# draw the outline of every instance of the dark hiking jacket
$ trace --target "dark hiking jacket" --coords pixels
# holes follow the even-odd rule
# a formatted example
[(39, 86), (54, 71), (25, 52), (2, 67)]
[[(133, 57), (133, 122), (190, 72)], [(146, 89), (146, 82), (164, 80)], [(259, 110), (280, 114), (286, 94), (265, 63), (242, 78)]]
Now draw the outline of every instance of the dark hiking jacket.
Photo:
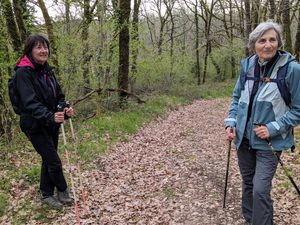
[(65, 102), (65, 98), (52, 70), (52, 68), (46, 63), (42, 65), (36, 63), (25, 55), (17, 64), (15, 68), (17, 83), (17, 89), (19, 93), (21, 113), (20, 118), (20, 126), (23, 132), (39, 132), (43, 126), (51, 130), (56, 128), (60, 125), (54, 122), (54, 114), (57, 110), (57, 105)]

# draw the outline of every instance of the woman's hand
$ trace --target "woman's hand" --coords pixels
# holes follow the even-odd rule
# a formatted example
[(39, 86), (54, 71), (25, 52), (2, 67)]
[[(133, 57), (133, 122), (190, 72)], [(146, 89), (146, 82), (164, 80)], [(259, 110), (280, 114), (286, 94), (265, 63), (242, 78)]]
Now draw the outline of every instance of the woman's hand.
[(236, 134), (236, 128), (234, 127), (227, 127), (226, 132), (226, 140), (231, 141), (235, 138)]
[(68, 117), (72, 117), (74, 115), (74, 111), (72, 107), (68, 107), (70, 108), (64, 108), (64, 112)]
[(54, 114), (54, 121), (57, 123), (63, 123), (64, 121), (64, 112), (57, 112), (55, 113)]
[(260, 138), (263, 139), (268, 139), (270, 135), (269, 136), (269, 132), (267, 127), (262, 125), (263, 126), (256, 126), (254, 129), (255, 134)]

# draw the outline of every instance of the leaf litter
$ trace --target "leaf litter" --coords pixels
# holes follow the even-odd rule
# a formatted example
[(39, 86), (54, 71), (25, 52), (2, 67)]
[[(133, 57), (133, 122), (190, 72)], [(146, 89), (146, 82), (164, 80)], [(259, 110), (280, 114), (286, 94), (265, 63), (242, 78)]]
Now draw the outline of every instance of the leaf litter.
[[(156, 120), (139, 130), (137, 134), (132, 136), (125, 142), (121, 142), (112, 147), (108, 154), (97, 159), (93, 162), (98, 169), (83, 172), (86, 201), (88, 212), (84, 213), (82, 200), (79, 204), (81, 220), (81, 224), (100, 224), (123, 225), (127, 224), (158, 225), (244, 225), (240, 207), (241, 195), (241, 179), (239, 173), (234, 146), (232, 148), (226, 208), (222, 209), (223, 201), (224, 185), (228, 145), (225, 140), (224, 121), (230, 102), (230, 98), (209, 100), (195, 100), (192, 105), (183, 106), (163, 117)], [(284, 184), (288, 182), (279, 166), (273, 183), (274, 217), (275, 225), (300, 225), (299, 211), (300, 207), (300, 201), (292, 187)], [(67, 208), (53, 220), (53, 224), (71, 225), (76, 224), (76, 217), (74, 207)], [(293, 156), (287, 153), (283, 155), (282, 160), (292, 167), (294, 175), (300, 172), (299, 163), (293, 162), (296, 152)], [(32, 218), (25, 224), (48, 224)], [(299, 176), (294, 176), (295, 182), (300, 183)], [(9, 217), (5, 216), (5, 222), (9, 221)], [(76, 196), (80, 196), (79, 189)], [(14, 201), (18, 200), (14, 196)]]

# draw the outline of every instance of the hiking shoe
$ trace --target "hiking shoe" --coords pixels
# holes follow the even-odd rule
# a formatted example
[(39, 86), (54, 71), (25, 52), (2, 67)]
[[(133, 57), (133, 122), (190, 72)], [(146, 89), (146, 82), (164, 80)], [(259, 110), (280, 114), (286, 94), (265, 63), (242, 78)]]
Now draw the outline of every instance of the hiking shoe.
[(63, 207), (62, 203), (57, 200), (54, 196), (50, 196), (42, 198), (41, 197), (41, 202), (44, 204), (46, 204), (52, 208), (54, 209), (61, 210)]
[(58, 191), (57, 192), (57, 196), (59, 201), (64, 204), (68, 205), (72, 205), (74, 201), (74, 199), (70, 197), (69, 192), (67, 189), (66, 190), (62, 192)]

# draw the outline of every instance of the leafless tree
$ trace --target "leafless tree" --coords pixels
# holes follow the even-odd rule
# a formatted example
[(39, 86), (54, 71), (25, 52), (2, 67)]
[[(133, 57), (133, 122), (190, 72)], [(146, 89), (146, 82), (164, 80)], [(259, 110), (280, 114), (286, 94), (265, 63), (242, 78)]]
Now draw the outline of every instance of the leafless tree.
[(15, 18), (10, 0), (2, 0), (1, 4), (3, 11), (3, 15), (5, 19), (7, 30), (10, 38), (12, 42), (12, 46), (14, 50), (15, 51), (20, 53), (22, 49), (22, 45), (21, 38), (15, 19)]
[[(119, 39), (119, 66), (118, 83), (118, 87), (119, 89), (128, 90), (128, 83), (129, 63), (129, 38), (130, 40), (129, 32), (129, 27), (130, 9), (131, 11), (130, 4), (130, 0), (119, 0), (119, 24), (120, 28)], [(127, 96), (126, 92), (121, 91), (120, 94), (120, 102), (121, 108), (126, 101)]]
[[(82, 58), (83, 58), (81, 66), (83, 71), (83, 77), (84, 83), (88, 88), (90, 85), (90, 69), (89, 71), (90, 65), (90, 61), (92, 57), (91, 52), (90, 54), (89, 39), (89, 26), (90, 24), (93, 20), (94, 11), (98, 3), (98, 0), (95, 0), (95, 1), (91, 7), (90, 5), (90, 1), (88, 0), (84, 0), (83, 5), (84, 13), (83, 11), (81, 39), (83, 45)], [(84, 89), (84, 94), (86, 94), (88, 89)]]
[(9, 74), (11, 73), (11, 69), (8, 64), (9, 64), (10, 57), (8, 47), (8, 39), (7, 30), (5, 29), (4, 20), (1, 14), (0, 15), (0, 61), (2, 65), (0, 68), (0, 123), (0, 139), (4, 140), (7, 143), (11, 141), (13, 136), (11, 126), (12, 128), (13, 114), (8, 105), (7, 98), (6, 99), (7, 93), (7, 80), (5, 74)]
[(132, 21), (131, 44), (131, 51), (132, 59), (131, 72), (130, 81), (131, 91), (133, 92), (135, 82), (136, 78), (137, 70), (137, 60), (138, 56), (139, 40), (139, 13), (141, 2), (141, 0), (134, 0), (133, 12)]
[(24, 16), (27, 12), (26, 5), (26, 1), (22, 0), (13, 0), (14, 16), (15, 14), (17, 24), (18, 26), (19, 31), (22, 43), (25, 43), (25, 41), (29, 34), (29, 32), (26, 28), (24, 20)]
[(299, 63), (300, 61), (300, 5), (298, 5), (298, 17), (297, 30), (295, 39), (295, 43), (294, 46), (296, 59), (297, 59)]
[(283, 8), (282, 17), (283, 27), (285, 43), (285, 49), (290, 52), (294, 51), (293, 50), (292, 45), (291, 32), (290, 28), (291, 24), (290, 17), (290, 4), (289, 0), (282, 0), (282, 4)]
[(189, 10), (193, 13), (194, 20), (195, 34), (195, 47), (194, 47), (196, 59), (194, 68), (196, 79), (197, 77), (197, 84), (200, 85), (201, 83), (200, 64), (200, 46), (199, 41), (200, 37), (199, 20), (198, 4), (198, 0), (192, 1), (194, 2), (185, 0), (185, 4)]

